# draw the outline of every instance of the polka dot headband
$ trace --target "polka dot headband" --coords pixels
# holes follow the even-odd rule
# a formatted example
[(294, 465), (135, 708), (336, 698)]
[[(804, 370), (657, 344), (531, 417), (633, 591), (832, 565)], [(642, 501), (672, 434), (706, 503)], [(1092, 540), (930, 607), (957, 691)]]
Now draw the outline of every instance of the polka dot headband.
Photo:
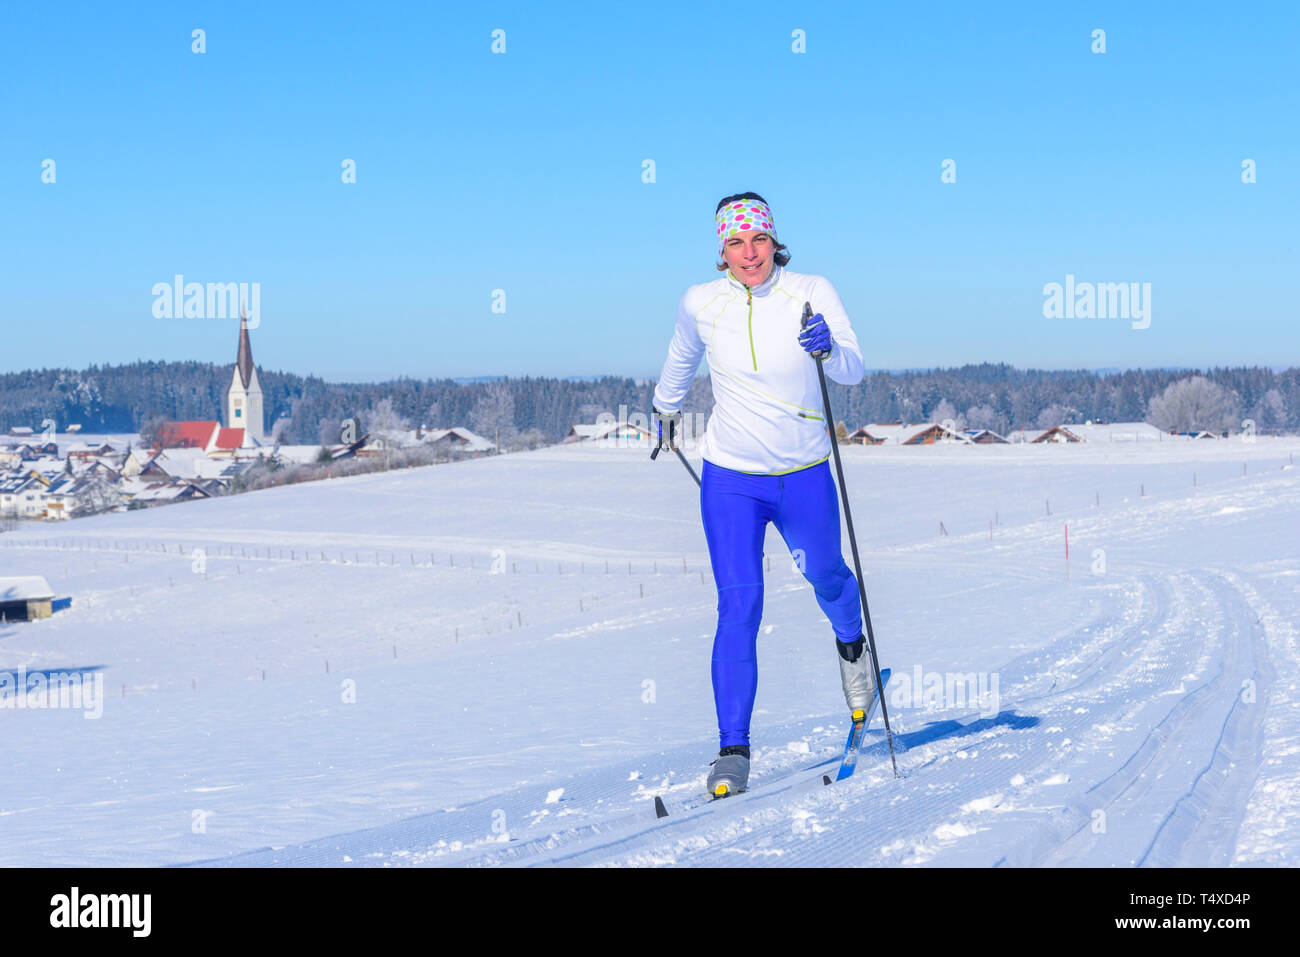
[(719, 253), (721, 258), (727, 240), (734, 236), (755, 232), (767, 232), (775, 242), (776, 234), (772, 216), (769, 207), (761, 201), (744, 198), (725, 205), (716, 215), (716, 219)]

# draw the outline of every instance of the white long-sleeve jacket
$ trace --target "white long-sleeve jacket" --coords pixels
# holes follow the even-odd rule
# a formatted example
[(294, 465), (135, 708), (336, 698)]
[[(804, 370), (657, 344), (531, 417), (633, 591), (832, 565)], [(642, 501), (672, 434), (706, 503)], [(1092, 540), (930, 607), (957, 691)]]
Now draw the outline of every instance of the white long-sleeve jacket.
[(727, 271), (724, 278), (690, 287), (679, 302), (674, 335), (654, 395), (654, 407), (664, 412), (679, 411), (702, 357), (707, 354), (715, 403), (699, 448), (703, 458), (721, 467), (758, 474), (781, 474), (826, 460), (831, 451), (815, 362), (799, 343), (804, 302), (823, 315), (836, 345), (822, 365), (828, 377), (841, 384), (857, 384), (864, 374), (864, 363), (854, 331), (834, 286), (822, 276), (790, 272), (774, 264), (772, 275), (761, 285), (749, 288)]

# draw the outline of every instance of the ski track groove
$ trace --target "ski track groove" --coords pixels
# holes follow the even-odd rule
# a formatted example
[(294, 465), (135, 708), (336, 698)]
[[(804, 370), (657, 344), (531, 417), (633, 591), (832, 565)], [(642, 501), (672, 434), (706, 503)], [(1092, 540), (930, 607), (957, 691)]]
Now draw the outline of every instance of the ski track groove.
[[(894, 735), (906, 747), (905, 779), (934, 763), (971, 759), (985, 751), (955, 795), (943, 787), (918, 795), (905, 790), (892, 796), (881, 732), (864, 751), (864, 768), (846, 785), (793, 796), (753, 790), (750, 801), (708, 819), (697, 815), (589, 844), (547, 857), (540, 847), (536, 864), (751, 864), (773, 859), (783, 864), (937, 863), (1041, 865), (1119, 863), (1201, 864), (1223, 862), (1245, 809), (1240, 797), (1253, 783), (1254, 754), (1238, 754), (1234, 764), (1227, 751), (1258, 751), (1260, 707), (1242, 705), (1238, 694), (1243, 676), (1257, 680), (1261, 704), (1266, 693), (1267, 671), (1256, 667), (1260, 644), (1245, 598), (1221, 576), (1199, 572), (1141, 576), (1121, 628), (1073, 649), (1083, 662), (1066, 676), (1048, 671), (1026, 675), (1025, 685), (1051, 677), (1054, 687), (1004, 705), (997, 718), (956, 722), (955, 734), (928, 743), (925, 730)], [(1015, 714), (1030, 711), (1025, 730), (1051, 722), (1042, 733), (1092, 749), (1101, 746), (1115, 723), (1130, 722), (1131, 752), (1119, 751), (1117, 771), (1082, 794), (1064, 788), (1063, 803), (1053, 804), (1056, 775), (1068, 774), (1067, 749), (1031, 762), (1010, 764), (1000, 759), (1013, 745)], [(1002, 822), (984, 820), (992, 815), (1008, 816), (1011, 844), (997, 860), (969, 860), (960, 852), (960, 837)], [(1215, 862), (1182, 860), (1177, 851), (1201, 832), (1218, 835)], [(844, 819), (880, 801), (909, 804), (900, 823), (912, 833), (901, 838), (898, 814)], [(764, 851), (763, 831), (784, 823), (805, 841)], [(1151, 819), (1149, 781), (1167, 781), (1163, 819)], [(1124, 823), (1115, 840), (1091, 832), (1094, 811), (1103, 811), (1109, 824)], [(633, 836), (644, 838), (663, 833), (661, 841), (623, 856), (618, 848)], [(1062, 642), (1023, 658), (1022, 665), (1070, 651)], [(1089, 724), (1099, 703), (1110, 706), (1103, 725)], [(822, 833), (840, 834), (839, 849), (829, 849)], [(1219, 636), (1206, 645), (1200, 641), (1202, 630)], [(1216, 769), (1231, 765), (1239, 772), (1222, 776)], [(1205, 736), (1206, 720), (1219, 733)], [(1148, 695), (1131, 696), (1133, 688), (1147, 689)]]
[[(1192, 733), (1186, 716), (1235, 697), (1237, 671), (1255, 658), (1227, 657), (1238, 644), (1244, 599), (1218, 575), (1143, 571), (1131, 581), (1098, 584), (1113, 600), (1093, 603), (1109, 612), (1080, 627), (1063, 629), (1049, 645), (1013, 660), (1000, 669), (1010, 684), (996, 716), (941, 716), (912, 731), (904, 727), (925, 711), (892, 709), (903, 778), (893, 782), (882, 729), (872, 729), (856, 777), (832, 788), (808, 787), (835, 758), (839, 729), (823, 718), (819, 741), (808, 732), (817, 719), (771, 731), (772, 739), (802, 736), (809, 749), (755, 749), (765, 768), (746, 795), (655, 820), (652, 795), (696, 794), (705, 772), (663, 773), (655, 768), (692, 766), (697, 745), (591, 772), (566, 783), (563, 794), (548, 806), (544, 786), (526, 786), (449, 811), (291, 848), (271, 849), (205, 864), (311, 864), (315, 863), (450, 864), (474, 866), (809, 863), (862, 864), (974, 863), (961, 855), (960, 837), (993, 826), (1006, 827), (1009, 844), (995, 863), (1025, 865), (1072, 863), (1098, 853), (1088, 827), (1095, 809), (1120, 819), (1147, 796), (1140, 783), (1157, 758), (1174, 765)], [(1256, 712), (1225, 705), (1217, 743), (1169, 804), (1163, 821), (1151, 821), (1135, 856), (1158, 861), (1186, 828), (1223, 825), (1200, 810), (1224, 792), (1207, 769), (1224, 746), (1249, 742), (1257, 727), (1228, 725)], [(1125, 724), (1134, 743), (1116, 756), (1117, 770), (1082, 794), (1052, 782), (1068, 772), (1071, 750), (1102, 747), (1112, 727)], [(953, 761), (971, 761), (960, 787), (925, 784), (924, 769)], [(1143, 714), (1191, 679), (1198, 683), (1142, 731)], [(1199, 621), (1239, 624), (1205, 647), (1195, 639)], [(765, 849), (764, 831), (789, 828), (801, 841)], [(492, 814), (514, 824), (503, 834), (492, 833)], [(897, 811), (883, 816), (869, 811), (883, 804)]]
[[(893, 779), (880, 725), (869, 732), (855, 777), (831, 788), (806, 787), (839, 752), (842, 716), (815, 716), (764, 732), (774, 741), (788, 735), (791, 746), (755, 750), (756, 775), (746, 796), (655, 820), (651, 797), (698, 794), (704, 778), (697, 742), (591, 771), (550, 787), (529, 784), (444, 812), (287, 848), (267, 849), (205, 864), (540, 866), (676, 865), (1219, 866), (1229, 864), (1257, 779), (1273, 670), (1254, 605), (1258, 596), (1232, 572), (1134, 561), (1080, 584), (1097, 592), (1090, 620), (1060, 627), (1046, 644), (1001, 665), (1002, 705), (995, 716), (890, 707), (902, 778)], [(869, 570), (968, 568), (972, 555), (945, 556), (947, 541), (878, 550), (863, 562)], [(1000, 575), (1026, 581), (1060, 580), (1046, 563), (997, 552)], [(960, 775), (926, 777), (925, 769), (952, 762), (969, 762)], [(967, 850), (961, 838), (993, 828), (995, 839)], [(1031, 541), (1041, 532), (1022, 526), (1001, 540)], [(500, 812), (510, 825), (505, 834), (493, 833), (490, 815)], [(1256, 703), (1241, 699), (1242, 681), (1255, 682)], [(908, 661), (887, 660), (897, 675), (908, 673)], [(548, 805), (546, 795), (563, 782), (564, 794)], [(1110, 521), (1130, 521), (1123, 511)], [(1097, 520), (1096, 539), (1107, 529)]]
[[(1200, 572), (1165, 574), (1143, 570), (1134, 581), (1099, 585), (1113, 595), (1109, 614), (1003, 666), (1010, 687), (996, 716), (967, 715), (935, 720), (909, 732), (918, 711), (892, 708), (903, 777), (895, 783), (879, 726), (869, 734), (856, 777), (830, 788), (808, 787), (834, 759), (839, 731), (823, 721), (820, 741), (809, 742), (812, 720), (772, 731), (773, 740), (802, 735), (809, 750), (755, 749), (764, 769), (746, 795), (655, 820), (652, 795), (696, 794), (705, 773), (697, 768), (680, 774), (654, 769), (691, 766), (697, 746), (598, 770), (566, 782), (562, 794), (548, 804), (549, 786), (525, 786), (448, 811), (294, 847), (253, 852), (206, 865), (443, 864), (478, 866), (705, 864), (964, 864), (1187, 863), (1176, 852), (1198, 828), (1231, 836), (1245, 811), (1238, 797), (1252, 783), (1214, 772), (1230, 749), (1258, 748), (1260, 708), (1237, 707), (1241, 675), (1261, 680), (1253, 621), (1243, 595), (1221, 576)], [(1112, 736), (1130, 739), (1116, 750), (1115, 771), (1083, 792), (1055, 782), (1070, 773), (1070, 754), (1105, 747)], [(998, 860), (966, 858), (960, 838), (990, 827), (1004, 828), (1008, 839)], [(925, 784), (924, 769), (953, 761), (971, 762), (960, 786)], [(1151, 781), (1167, 780), (1176, 787), (1159, 820), (1151, 820)], [(1102, 811), (1120, 841), (1092, 831), (1095, 811)], [(787, 830), (800, 840), (771, 848), (771, 829)], [(1207, 716), (1215, 718), (1218, 735), (1196, 747)], [(1198, 640), (1202, 631), (1216, 636), (1206, 644)], [(1240, 754), (1237, 768), (1254, 766)]]

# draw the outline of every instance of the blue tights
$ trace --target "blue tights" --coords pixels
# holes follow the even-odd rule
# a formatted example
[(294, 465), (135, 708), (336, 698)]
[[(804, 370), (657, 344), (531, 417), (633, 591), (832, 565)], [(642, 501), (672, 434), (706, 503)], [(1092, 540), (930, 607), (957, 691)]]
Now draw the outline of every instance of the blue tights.
[(756, 475), (723, 468), (705, 460), (700, 487), (702, 518), (718, 593), (718, 623), (712, 651), (712, 676), (721, 747), (749, 744), (749, 729), (757, 685), (756, 645), (763, 604), (762, 552), (767, 522), (773, 523), (797, 562), (802, 561), (804, 577), (813, 585), (818, 604), (828, 617), (839, 640), (851, 642), (862, 633), (858, 585), (842, 556), (837, 493), (827, 461), (782, 475)]

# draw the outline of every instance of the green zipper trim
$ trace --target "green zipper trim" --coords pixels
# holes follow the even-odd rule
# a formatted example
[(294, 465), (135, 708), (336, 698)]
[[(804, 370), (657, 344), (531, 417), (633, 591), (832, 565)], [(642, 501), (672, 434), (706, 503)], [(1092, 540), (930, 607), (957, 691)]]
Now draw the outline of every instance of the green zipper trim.
[(822, 417), (805, 408), (760, 389), (731, 373), (719, 365), (711, 365), (711, 369), (731, 379), (747, 390), (787, 406), (800, 410), (803, 418), (816, 419), (824, 421)]
[[(752, 392), (787, 406), (800, 410), (799, 415), (804, 418), (826, 421), (821, 415), (817, 415), (815, 411), (788, 401), (756, 387), (730, 372), (720, 364), (710, 361), (711, 370), (730, 378), (740, 386)], [(710, 318), (711, 328), (707, 347), (716, 354), (713, 343), (717, 333), (717, 313)], [(700, 315), (719, 298), (727, 293), (723, 292), (716, 296), (696, 313), (697, 330)], [(752, 293), (750, 312), (751, 320), (750, 331), (751, 343), (751, 352), (753, 356), (752, 331)], [(756, 372), (756, 356), (754, 362)], [(724, 303), (723, 310), (727, 307)]]
[(756, 357), (752, 334), (752, 291), (747, 285), (748, 317), (748, 323), (749, 337), (751, 348), (751, 356), (753, 360), (753, 371), (757, 371)]

